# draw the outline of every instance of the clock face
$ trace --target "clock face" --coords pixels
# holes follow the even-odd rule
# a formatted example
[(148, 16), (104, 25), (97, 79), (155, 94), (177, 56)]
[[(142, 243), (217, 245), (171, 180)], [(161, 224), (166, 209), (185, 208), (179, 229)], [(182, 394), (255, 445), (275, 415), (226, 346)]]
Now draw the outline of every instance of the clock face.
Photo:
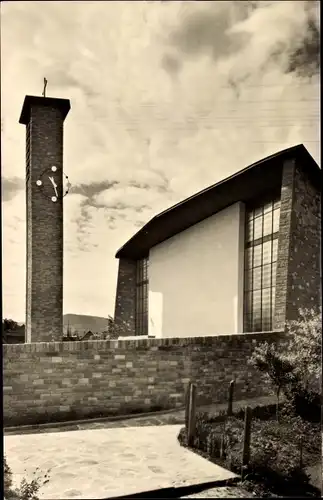
[(60, 175), (56, 166), (52, 166), (50, 169), (46, 169), (42, 174), (36, 181), (37, 186), (44, 196), (50, 200), (54, 203), (61, 199), (68, 194), (71, 185), (67, 176), (63, 172), (63, 183)]

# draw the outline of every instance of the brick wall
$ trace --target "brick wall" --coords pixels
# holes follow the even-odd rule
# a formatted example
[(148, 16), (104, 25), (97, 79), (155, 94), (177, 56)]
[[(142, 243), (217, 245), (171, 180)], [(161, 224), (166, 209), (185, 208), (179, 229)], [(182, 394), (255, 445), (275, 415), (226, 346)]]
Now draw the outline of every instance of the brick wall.
[(284, 164), (282, 179), (280, 225), (278, 247), (278, 256), (276, 280), (275, 328), (280, 330), (284, 328), (286, 321), (299, 319), (299, 308), (318, 308), (321, 304), (320, 248), (321, 244), (321, 200), (320, 189), (314, 186), (318, 183), (308, 176), (307, 170), (296, 164), (296, 160), (289, 160)]
[(282, 333), (270, 333), (174, 339), (151, 339), (139, 340), (38, 343), (3, 346), (4, 380), (4, 425), (23, 424), (101, 416), (179, 407), (184, 404), (184, 395), (189, 379), (198, 384), (198, 404), (205, 404), (226, 402), (229, 381), (236, 377), (236, 399), (249, 398), (267, 395), (269, 390), (260, 374), (247, 365), (247, 360), (257, 343), (261, 341), (281, 341)]
[(289, 160), (284, 163), (282, 175), (281, 198), (280, 218), (278, 244), (278, 250), (276, 274), (276, 290), (275, 305), (274, 328), (279, 329), (284, 329), (286, 320), (287, 294), (289, 257), (291, 249), (291, 222), (293, 206), (294, 175), (295, 169), (295, 160)]
[(317, 189), (303, 171), (296, 164), (294, 183), (294, 192), (293, 207), (291, 223), (291, 242), (288, 273), (288, 288), (286, 318), (288, 320), (297, 319), (299, 315), (298, 311), (299, 307), (306, 308), (313, 308), (318, 311), (321, 304), (321, 279), (320, 275), (321, 255), (321, 191)]
[(135, 330), (135, 312), (136, 290), (136, 261), (122, 258), (119, 261), (117, 282), (117, 286), (115, 306), (115, 326), (116, 332), (120, 335), (132, 335)]

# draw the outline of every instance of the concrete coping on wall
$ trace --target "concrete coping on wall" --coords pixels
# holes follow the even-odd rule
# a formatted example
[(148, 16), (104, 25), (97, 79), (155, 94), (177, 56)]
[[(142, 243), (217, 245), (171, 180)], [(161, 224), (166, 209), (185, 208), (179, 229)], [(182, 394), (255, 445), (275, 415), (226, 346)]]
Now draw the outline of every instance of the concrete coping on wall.
[(184, 347), (190, 345), (210, 345), (225, 342), (232, 342), (236, 343), (247, 339), (256, 344), (263, 339), (263, 341), (279, 339), (285, 333), (281, 330), (255, 333), (231, 334), (222, 334), (211, 336), (182, 337), (156, 338), (152, 338), (124, 340), (99, 340), (60, 342), (45, 342), (18, 344), (3, 344), (3, 352), (6, 356), (12, 353), (40, 353), (47, 352), (51, 353), (62, 352), (77, 352), (89, 350), (98, 351), (105, 351), (123, 349), (121, 350), (152, 349), (157, 349), (162, 346), (167, 347)]

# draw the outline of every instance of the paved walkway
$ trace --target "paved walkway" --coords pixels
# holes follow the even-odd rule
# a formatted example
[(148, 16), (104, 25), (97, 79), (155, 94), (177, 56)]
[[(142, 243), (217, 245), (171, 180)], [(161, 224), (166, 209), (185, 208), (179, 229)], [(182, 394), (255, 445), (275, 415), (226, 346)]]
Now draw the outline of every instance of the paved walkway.
[(241, 488), (232, 486), (233, 487), (222, 487), (210, 488), (206, 490), (190, 495), (180, 497), (182, 498), (252, 498), (253, 496), (252, 494)]
[[(52, 499), (95, 498), (108, 498), (139, 493), (164, 488), (178, 488), (231, 479), (238, 479), (236, 475), (212, 463), (198, 455), (180, 446), (177, 439), (178, 433), (184, 422), (184, 410), (152, 416), (138, 417), (115, 421), (86, 421), (81, 423), (59, 424), (35, 427), (5, 429), (4, 446), (9, 465), (13, 472), (15, 481), (19, 483), (23, 476), (32, 480), (34, 470), (38, 467), (43, 475), (50, 468), (50, 481), (40, 491), (40, 498)], [(200, 498), (251, 497), (248, 493), (237, 487), (215, 487), (208, 486), (207, 490), (191, 494), (182, 494), (182, 498)], [(273, 397), (254, 400), (238, 401), (236, 406), (267, 404), (273, 402)], [(215, 414), (225, 409), (226, 405), (213, 405), (198, 408), (199, 411), (209, 411)]]
[(20, 435), (7, 435), (4, 439), (4, 447), (8, 462), (13, 472), (14, 480), (20, 482), (23, 476), (31, 479), (34, 471), (38, 466), (43, 474), (50, 468), (50, 481), (40, 491), (40, 498), (53, 499), (74, 499), (106, 498), (131, 494), (164, 488), (189, 486), (208, 482), (236, 478), (234, 474), (212, 463), (179, 445), (177, 438), (181, 425), (164, 425), (160, 426), (126, 427), (97, 429)]

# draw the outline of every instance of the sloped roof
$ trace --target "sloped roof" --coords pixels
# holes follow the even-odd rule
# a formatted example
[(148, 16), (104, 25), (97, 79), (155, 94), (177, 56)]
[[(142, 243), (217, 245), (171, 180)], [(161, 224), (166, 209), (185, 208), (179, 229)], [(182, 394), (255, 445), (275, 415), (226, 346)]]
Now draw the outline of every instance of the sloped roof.
[(246, 202), (265, 193), (271, 192), (279, 194), (281, 185), (283, 164), (285, 160), (295, 158), (300, 166), (305, 170), (315, 184), (321, 190), (321, 170), (302, 143), (271, 155), (241, 170), (229, 177), (199, 192), (155, 216), (121, 247), (116, 254), (116, 258), (140, 259), (147, 256), (151, 248), (225, 208), (239, 201)]

